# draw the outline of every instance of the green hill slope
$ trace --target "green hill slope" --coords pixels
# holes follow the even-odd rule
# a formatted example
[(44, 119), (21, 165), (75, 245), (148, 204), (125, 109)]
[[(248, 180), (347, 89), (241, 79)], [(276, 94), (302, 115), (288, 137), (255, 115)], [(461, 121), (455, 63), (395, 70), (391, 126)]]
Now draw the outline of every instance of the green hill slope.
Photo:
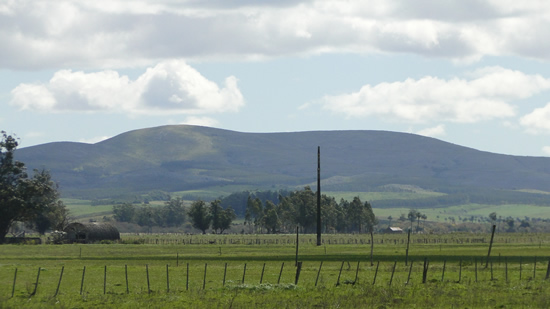
[(205, 127), (180, 125), (151, 128), (131, 131), (93, 145), (80, 143), (52, 143), (19, 149), (15, 155), (30, 168), (45, 168), (51, 171), (64, 196), (79, 197), (110, 197), (122, 194), (146, 192), (151, 190), (178, 191), (207, 188), (219, 185), (237, 185), (244, 188), (257, 189), (277, 187), (295, 187), (315, 183), (317, 164), (317, 146), (321, 147), (323, 189), (333, 191), (368, 191), (391, 184), (410, 185), (441, 192), (450, 192), (474, 190), (527, 189), (546, 191), (550, 188), (550, 158), (512, 156), (484, 152), (413, 134), (378, 131), (326, 131), (279, 133), (243, 133)]

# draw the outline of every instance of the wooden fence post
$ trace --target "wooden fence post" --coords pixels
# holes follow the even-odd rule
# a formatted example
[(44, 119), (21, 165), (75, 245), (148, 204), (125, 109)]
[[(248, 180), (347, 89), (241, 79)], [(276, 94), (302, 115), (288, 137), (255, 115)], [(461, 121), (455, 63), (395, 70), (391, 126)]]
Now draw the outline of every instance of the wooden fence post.
[(373, 280), (373, 284), (374, 286), (376, 281), (379, 265), (379, 261), (377, 261), (377, 264), (374, 277)]
[(126, 293), (129, 294), (129, 290), (128, 277), (127, 264), (125, 264), (125, 273), (126, 289)]
[(106, 285), (107, 271), (107, 267), (105, 264), (104, 271), (104, 279), (103, 292), (104, 296), (106, 293)]
[(356, 272), (355, 277), (353, 284), (354, 286), (355, 284), (356, 283), (358, 279), (359, 265), (360, 261), (358, 261), (357, 264)]
[(64, 266), (62, 266), (62, 267), (59, 280), (58, 283), (56, 291), (54, 295), (55, 298), (57, 296), (59, 291), (60, 285), (62, 278), (64, 270)]
[(205, 263), (204, 275), (203, 280), (203, 284), (202, 288), (203, 290), (205, 289), (206, 279), (207, 267), (207, 263)]
[(226, 276), (227, 267), (227, 263), (225, 263), (224, 269), (224, 273), (222, 286), (225, 286)]
[(411, 261), (410, 267), (406, 283), (404, 284), (407, 285), (409, 283), (412, 271), (414, 261)]
[(36, 294), (38, 285), (39, 283), (40, 272), (41, 268), (39, 266), (38, 270), (37, 277), (34, 289), (32, 293), (31, 292), (31, 296), (34, 296)]
[(186, 290), (189, 290), (189, 263), (187, 263), (186, 266), (187, 269), (186, 274)]
[(265, 264), (267, 263), (264, 263), (262, 269), (260, 281), (260, 285), (261, 283), (262, 285), (264, 272), (265, 268)]
[(280, 284), (280, 281), (284, 266), (284, 262), (282, 262), (282, 263), (279, 275), (277, 284)]
[(297, 268), (296, 271), (295, 281), (295, 285), (298, 285), (299, 278), (302, 266), (302, 262), (298, 262)]
[(246, 267), (247, 264), (245, 262), (244, 267), (242, 280), (242, 284), (246, 283), (245, 282)]
[(318, 271), (315, 283), (315, 286), (317, 286), (318, 281), (321, 270), (323, 263), (323, 261), (321, 261)]
[(13, 299), (14, 295), (16, 282), (17, 274), (17, 268), (15, 268), (14, 277), (13, 281), (12, 290), (11, 296)]
[(446, 260), (444, 260), (444, 262), (442, 272), (441, 282), (444, 282), (444, 277), (446, 266)]
[(151, 291), (150, 288), (150, 282), (149, 277), (148, 264), (146, 264), (146, 273), (147, 281), (148, 293), (149, 295)]
[(80, 291), (80, 295), (82, 295), (83, 291), (83, 287), (85, 275), (86, 266), (84, 266), (83, 269), (81, 283)]
[(169, 281), (169, 266), (170, 265), (166, 264), (166, 280), (167, 288), (167, 292), (168, 294), (170, 290)]
[(340, 282), (341, 273), (345, 262), (343, 260), (341, 266), (337, 280), (336, 286), (339, 286)]
[(489, 247), (488, 251), (486, 264), (485, 267), (486, 268), (488, 267), (490, 255), (493, 243), (495, 231), (496, 225), (493, 224), (492, 229), (492, 233)]
[(395, 261), (394, 264), (392, 271), (391, 278), (390, 276), (389, 286), (391, 286), (393, 280), (394, 274), (396, 267), (397, 261)]

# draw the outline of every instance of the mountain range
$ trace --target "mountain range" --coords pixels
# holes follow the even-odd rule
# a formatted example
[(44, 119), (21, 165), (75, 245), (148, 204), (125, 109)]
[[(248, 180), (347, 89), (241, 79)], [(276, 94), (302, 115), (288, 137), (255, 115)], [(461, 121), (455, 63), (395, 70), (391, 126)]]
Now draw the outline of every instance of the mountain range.
[(351, 131), (322, 131), (275, 133), (245, 133), (206, 127), (183, 125), (174, 125), (134, 130), (94, 144), (71, 142), (56, 142), (18, 149), (15, 158), (24, 162), (29, 169), (47, 169), (58, 183), (63, 197), (88, 198), (110, 198), (127, 194), (141, 194), (156, 190), (175, 192), (194, 190), (207, 190), (214, 187), (231, 185), (246, 189), (298, 188), (308, 185), (315, 186), (317, 175), (317, 151), (320, 146), (322, 190), (335, 191), (376, 191), (411, 187), (447, 193), (486, 190), (519, 190), (535, 192), (550, 191), (550, 158), (505, 155), (481, 151), (414, 134), (371, 130)]

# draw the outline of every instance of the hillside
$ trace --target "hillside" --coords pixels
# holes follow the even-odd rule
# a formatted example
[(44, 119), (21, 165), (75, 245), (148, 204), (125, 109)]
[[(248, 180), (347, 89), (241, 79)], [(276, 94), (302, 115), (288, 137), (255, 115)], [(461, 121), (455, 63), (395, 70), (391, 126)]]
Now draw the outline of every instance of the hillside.
[(316, 183), (317, 146), (321, 147), (321, 170), (324, 190), (337, 191), (373, 191), (407, 185), (443, 192), (528, 189), (546, 191), (550, 188), (550, 158), (513, 156), (484, 152), (413, 134), (379, 131), (325, 131), (282, 133), (243, 133), (205, 127), (180, 125), (158, 127), (131, 131), (95, 144), (59, 142), (18, 149), (15, 156), (30, 168), (45, 168), (51, 171), (65, 197), (102, 198), (160, 190), (170, 192), (209, 188), (220, 185), (235, 185), (251, 189), (292, 188)]

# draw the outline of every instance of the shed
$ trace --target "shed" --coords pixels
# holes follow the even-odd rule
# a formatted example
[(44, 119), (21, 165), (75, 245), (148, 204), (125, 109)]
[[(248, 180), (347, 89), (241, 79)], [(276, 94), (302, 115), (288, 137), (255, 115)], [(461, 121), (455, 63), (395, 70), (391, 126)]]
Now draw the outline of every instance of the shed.
[(401, 228), (397, 227), (388, 227), (385, 231), (385, 233), (390, 233), (388, 234), (393, 233), (403, 233), (403, 230)]
[(105, 240), (120, 240), (120, 235), (118, 229), (110, 224), (104, 223), (92, 222), (94, 223), (80, 223), (76, 222), (68, 225), (64, 230), (67, 240), (71, 242), (91, 242)]

